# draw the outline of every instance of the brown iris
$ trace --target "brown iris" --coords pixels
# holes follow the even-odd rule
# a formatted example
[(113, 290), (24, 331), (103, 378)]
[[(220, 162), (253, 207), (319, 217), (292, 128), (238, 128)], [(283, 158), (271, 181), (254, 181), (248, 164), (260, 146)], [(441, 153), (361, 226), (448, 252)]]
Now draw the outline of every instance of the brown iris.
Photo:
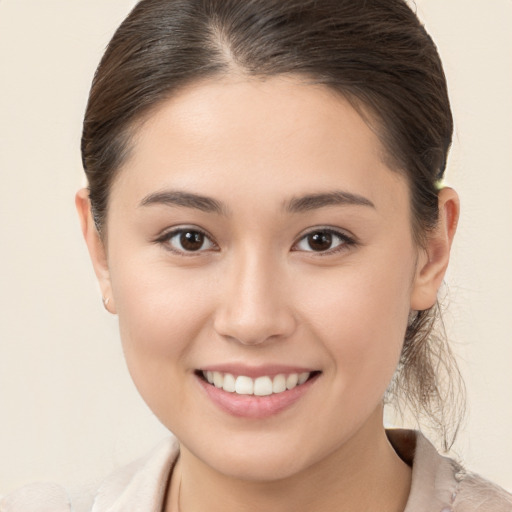
[(195, 251), (199, 250), (203, 247), (204, 243), (205, 235), (197, 231), (186, 231), (180, 234), (180, 243), (183, 248), (188, 251)]
[(307, 238), (308, 244), (313, 251), (325, 251), (330, 249), (332, 245), (332, 234), (328, 232), (316, 232), (311, 234)]

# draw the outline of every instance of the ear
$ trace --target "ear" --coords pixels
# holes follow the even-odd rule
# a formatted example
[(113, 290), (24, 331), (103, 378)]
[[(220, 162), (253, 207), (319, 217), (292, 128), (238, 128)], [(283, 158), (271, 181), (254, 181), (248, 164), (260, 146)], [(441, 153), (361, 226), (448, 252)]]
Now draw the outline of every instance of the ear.
[(439, 192), (438, 199), (439, 217), (436, 229), (428, 235), (427, 244), (424, 251), (419, 255), (411, 299), (411, 309), (416, 311), (425, 310), (434, 305), (437, 299), (437, 293), (442, 283), (449, 261), (451, 246), (455, 234), (459, 216), (460, 206), (458, 195), (453, 189), (446, 187)]
[(94, 222), (92, 215), (88, 189), (84, 188), (77, 192), (75, 199), (75, 203), (80, 221), (82, 233), (86, 242), (93, 266), (101, 291), (105, 308), (111, 313), (115, 314), (116, 310), (112, 292), (110, 275), (105, 247)]

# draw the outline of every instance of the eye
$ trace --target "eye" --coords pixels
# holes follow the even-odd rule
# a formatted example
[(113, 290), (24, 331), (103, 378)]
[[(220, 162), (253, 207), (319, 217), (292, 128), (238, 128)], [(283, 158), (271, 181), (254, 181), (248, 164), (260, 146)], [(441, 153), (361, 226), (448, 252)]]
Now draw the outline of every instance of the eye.
[(353, 239), (344, 234), (331, 229), (317, 229), (319, 230), (311, 231), (304, 236), (294, 245), (294, 250), (309, 252), (326, 253), (332, 253), (340, 250), (355, 243)]
[(188, 253), (201, 252), (211, 250), (217, 247), (210, 237), (200, 230), (192, 228), (180, 228), (167, 232), (156, 241), (163, 244), (170, 250), (177, 253)]

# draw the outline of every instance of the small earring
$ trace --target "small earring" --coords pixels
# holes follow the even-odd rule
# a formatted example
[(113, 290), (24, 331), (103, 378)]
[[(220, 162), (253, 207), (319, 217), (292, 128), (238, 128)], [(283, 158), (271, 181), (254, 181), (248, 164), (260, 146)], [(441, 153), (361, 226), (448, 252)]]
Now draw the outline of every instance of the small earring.
[(110, 298), (108, 298), (102, 297), (103, 304), (105, 309), (108, 311), (108, 305), (110, 301)]

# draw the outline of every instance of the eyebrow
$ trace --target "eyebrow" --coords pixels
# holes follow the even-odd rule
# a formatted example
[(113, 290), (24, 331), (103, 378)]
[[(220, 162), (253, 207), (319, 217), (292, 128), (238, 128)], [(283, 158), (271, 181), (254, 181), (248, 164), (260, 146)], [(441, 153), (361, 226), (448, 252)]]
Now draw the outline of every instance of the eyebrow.
[(344, 191), (332, 191), (334, 192), (311, 194), (299, 197), (293, 198), (285, 203), (285, 210), (292, 213), (299, 213), (330, 206), (363, 206), (376, 209), (374, 203), (368, 199), (360, 195)]
[(226, 209), (222, 203), (212, 198), (192, 193), (180, 191), (162, 191), (147, 195), (140, 203), (140, 206), (160, 205), (175, 206), (197, 209), (209, 213), (214, 213), (223, 215), (227, 214)]
[[(363, 196), (344, 191), (332, 191), (334, 192), (310, 194), (293, 198), (284, 203), (284, 210), (290, 213), (301, 213), (330, 206), (362, 206), (375, 208), (373, 202)], [(142, 199), (139, 206), (164, 205), (173, 207), (177, 206), (195, 209), (209, 213), (213, 213), (228, 216), (228, 211), (223, 203), (210, 197), (188, 192), (180, 191), (162, 191), (150, 194)]]

